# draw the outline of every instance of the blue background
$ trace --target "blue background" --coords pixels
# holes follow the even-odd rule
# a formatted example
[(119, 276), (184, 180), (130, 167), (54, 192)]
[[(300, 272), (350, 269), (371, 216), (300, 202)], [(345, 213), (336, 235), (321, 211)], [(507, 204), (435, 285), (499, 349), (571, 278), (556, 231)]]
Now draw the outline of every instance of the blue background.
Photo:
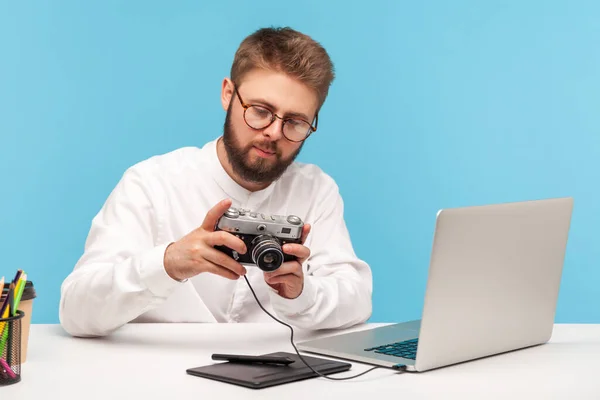
[[(560, 323), (600, 323), (599, 255), (600, 197), (600, 3), (592, 1), (424, 1), (350, 3), (313, 1), (291, 3), (278, 1), (168, 2), (62, 1), (0, 2), (0, 113), (2, 192), (0, 198), (1, 274), (12, 276), (17, 268), (25, 268), (39, 291), (32, 322), (57, 324), (60, 285), (80, 256), (91, 220), (127, 167), (146, 158), (184, 146), (199, 146), (221, 134), (224, 116), (219, 100), (221, 80), (228, 75), (233, 55), (242, 38), (261, 26), (288, 25), (312, 35), (327, 48), (336, 66), (337, 77), (321, 115), (318, 133), (308, 141), (299, 160), (317, 163), (337, 180), (345, 200), (347, 221), (357, 253), (372, 265), (374, 276), (374, 322), (420, 317), (436, 211), (440, 208), (574, 195), (575, 207), (556, 319)], [(382, 208), (396, 212), (394, 219), (380, 217)]]

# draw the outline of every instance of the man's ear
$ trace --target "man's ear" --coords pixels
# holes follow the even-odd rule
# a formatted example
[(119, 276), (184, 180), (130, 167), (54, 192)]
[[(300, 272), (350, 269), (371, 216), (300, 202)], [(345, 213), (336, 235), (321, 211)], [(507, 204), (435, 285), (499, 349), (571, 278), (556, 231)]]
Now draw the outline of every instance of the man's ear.
[(221, 98), (223, 108), (226, 112), (228, 110), (230, 102), (231, 102), (233, 97), (234, 87), (233, 82), (228, 78), (224, 78), (222, 85), (222, 89)]

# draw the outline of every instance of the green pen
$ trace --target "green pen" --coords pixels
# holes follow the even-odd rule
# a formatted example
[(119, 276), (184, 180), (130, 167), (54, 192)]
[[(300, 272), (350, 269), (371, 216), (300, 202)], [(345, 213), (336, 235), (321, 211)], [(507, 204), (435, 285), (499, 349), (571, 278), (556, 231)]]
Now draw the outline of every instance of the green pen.
[(26, 274), (22, 274), (21, 279), (21, 285), (19, 285), (18, 291), (15, 295), (14, 305), (14, 309), (12, 311), (13, 316), (17, 315), (18, 306), (19, 304), (26, 285), (26, 280), (27, 276)]
[(6, 326), (3, 330), (2, 338), (0, 340), (0, 355), (3, 354), (4, 354), (4, 350), (8, 337), (9, 328), (9, 324), (6, 324)]

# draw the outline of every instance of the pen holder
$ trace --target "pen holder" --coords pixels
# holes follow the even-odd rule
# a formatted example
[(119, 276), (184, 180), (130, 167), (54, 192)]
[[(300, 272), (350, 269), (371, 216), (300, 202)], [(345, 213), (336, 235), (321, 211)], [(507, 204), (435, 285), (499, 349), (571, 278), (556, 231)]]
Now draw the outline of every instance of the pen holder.
[(21, 381), (21, 328), (22, 320), (25, 314), (21, 311), (17, 311), (17, 315), (6, 318), (0, 318), (0, 386), (9, 385)]

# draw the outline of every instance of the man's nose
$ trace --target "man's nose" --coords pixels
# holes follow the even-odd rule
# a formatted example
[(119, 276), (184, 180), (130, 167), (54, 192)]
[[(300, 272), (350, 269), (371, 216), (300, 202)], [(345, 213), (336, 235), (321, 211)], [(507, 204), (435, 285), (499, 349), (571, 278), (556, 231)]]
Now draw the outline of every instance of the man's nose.
[(263, 128), (263, 133), (265, 136), (269, 136), (272, 140), (277, 140), (281, 138), (282, 136), (283, 120), (275, 116), (275, 120), (269, 126), (264, 129)]

